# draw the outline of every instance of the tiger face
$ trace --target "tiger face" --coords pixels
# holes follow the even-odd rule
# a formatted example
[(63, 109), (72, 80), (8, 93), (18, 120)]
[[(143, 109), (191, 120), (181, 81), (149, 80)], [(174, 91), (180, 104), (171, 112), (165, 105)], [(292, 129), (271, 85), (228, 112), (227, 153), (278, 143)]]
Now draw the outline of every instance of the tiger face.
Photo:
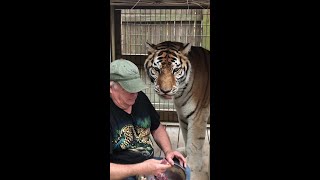
[(154, 85), (154, 89), (157, 94), (166, 99), (171, 99), (178, 92), (179, 88), (183, 87), (188, 81), (190, 76), (191, 70), (191, 64), (187, 56), (191, 48), (191, 43), (184, 44), (179, 42), (174, 42), (166, 41), (156, 45), (147, 43), (148, 56), (144, 64), (144, 67), (147, 74), (151, 81)]

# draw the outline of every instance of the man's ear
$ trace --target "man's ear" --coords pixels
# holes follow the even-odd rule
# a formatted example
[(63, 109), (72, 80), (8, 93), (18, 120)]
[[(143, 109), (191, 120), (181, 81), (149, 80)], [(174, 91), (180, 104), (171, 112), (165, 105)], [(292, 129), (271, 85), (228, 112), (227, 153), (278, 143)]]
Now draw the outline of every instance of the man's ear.
[(112, 94), (112, 90), (115, 82), (114, 81), (110, 81), (110, 94)]

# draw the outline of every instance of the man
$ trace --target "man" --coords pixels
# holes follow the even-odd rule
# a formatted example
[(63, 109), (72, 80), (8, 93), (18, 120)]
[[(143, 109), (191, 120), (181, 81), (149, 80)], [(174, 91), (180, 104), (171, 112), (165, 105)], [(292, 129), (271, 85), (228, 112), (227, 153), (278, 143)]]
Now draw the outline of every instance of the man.
[[(122, 179), (131, 180), (140, 175), (146, 176), (153, 175), (158, 176), (174, 165), (173, 158), (177, 158), (182, 166), (188, 168), (186, 164), (186, 160), (181, 153), (172, 150), (171, 143), (165, 128), (160, 123), (159, 116), (147, 96), (141, 91), (147, 88), (146, 84), (140, 79), (139, 70), (135, 64), (127, 60), (120, 59), (113, 61), (110, 65), (110, 179)], [(154, 159), (154, 151), (151, 139), (150, 138), (150, 133), (151, 133), (155, 141), (164, 153), (168, 164), (161, 164), (162, 160)]]

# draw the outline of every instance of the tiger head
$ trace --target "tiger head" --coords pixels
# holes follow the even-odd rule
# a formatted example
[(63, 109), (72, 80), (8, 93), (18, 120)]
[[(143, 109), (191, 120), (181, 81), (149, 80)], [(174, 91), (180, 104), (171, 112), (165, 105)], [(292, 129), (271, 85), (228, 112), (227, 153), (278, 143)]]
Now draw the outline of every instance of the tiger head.
[(191, 64), (187, 56), (191, 48), (191, 44), (189, 43), (185, 44), (178, 42), (165, 41), (156, 45), (147, 43), (146, 43), (148, 51), (148, 56), (145, 61), (144, 66), (146, 72), (151, 81), (154, 85), (154, 89), (158, 95), (167, 99), (171, 99), (178, 92), (179, 88), (183, 87), (188, 81), (190, 76), (191, 70)]

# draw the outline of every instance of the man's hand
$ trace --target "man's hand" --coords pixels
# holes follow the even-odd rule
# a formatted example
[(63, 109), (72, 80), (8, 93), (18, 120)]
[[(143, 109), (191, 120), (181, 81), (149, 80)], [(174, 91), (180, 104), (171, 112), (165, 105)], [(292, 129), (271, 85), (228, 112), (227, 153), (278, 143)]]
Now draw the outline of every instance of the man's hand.
[(168, 163), (166, 163), (162, 160), (150, 159), (140, 163), (143, 164), (144, 172), (145, 175), (154, 175), (156, 176), (160, 174), (165, 172), (168, 168), (172, 167), (172, 165)]
[(131, 176), (158, 176), (165, 172), (168, 168), (173, 167), (168, 163), (162, 160), (150, 159), (140, 163), (134, 164), (120, 164), (110, 163), (110, 179), (115, 180), (124, 179)]
[(173, 158), (176, 157), (179, 161), (181, 166), (186, 167), (186, 163), (187, 163), (185, 158), (184, 157), (180, 152), (176, 151), (170, 151), (166, 152), (166, 158), (168, 162), (172, 165), (174, 165), (174, 163)]

